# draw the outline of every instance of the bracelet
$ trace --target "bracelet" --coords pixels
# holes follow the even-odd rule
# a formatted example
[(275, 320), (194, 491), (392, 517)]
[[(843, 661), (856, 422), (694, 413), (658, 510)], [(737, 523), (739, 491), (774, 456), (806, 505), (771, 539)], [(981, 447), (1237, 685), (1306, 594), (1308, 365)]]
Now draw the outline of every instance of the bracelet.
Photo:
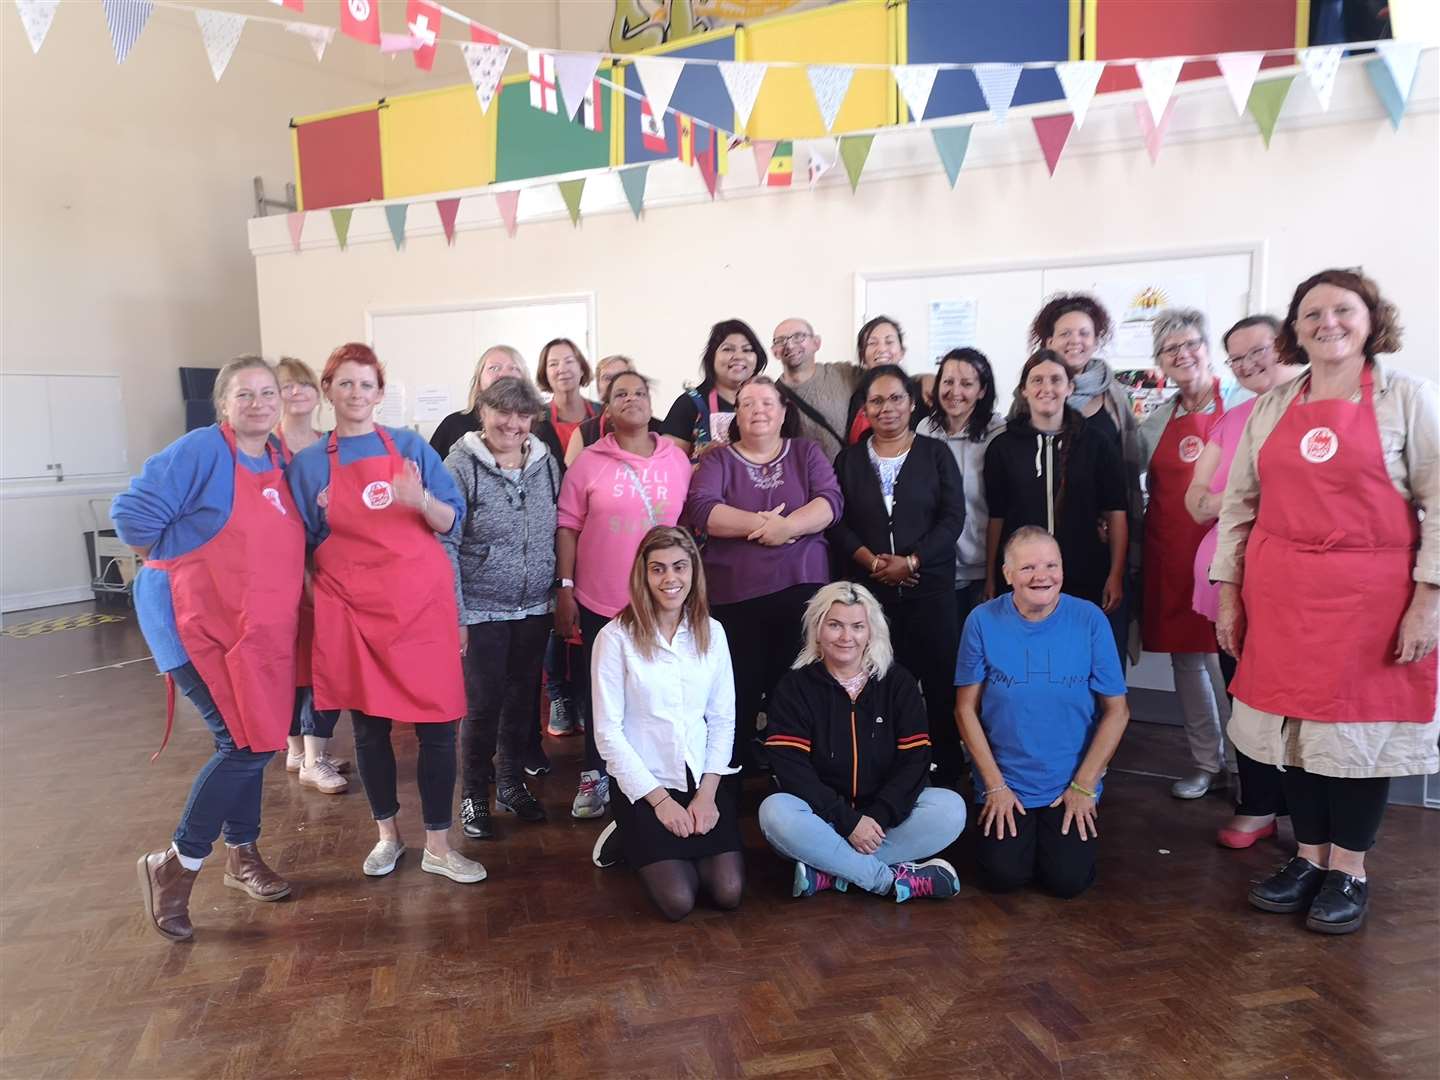
[(872, 574), (876, 573), (881, 562), (880, 556), (878, 555), (873, 558), (870, 570), (871, 575)]
[(914, 574), (918, 573), (918, 561), (914, 555), (912, 554), (906, 556), (907, 565), (909, 568), (911, 573)]
[(652, 811), (655, 810), (666, 801), (673, 801), (673, 799), (666, 793), (664, 797), (659, 802), (652, 804)]
[(422, 497), (421, 510), (422, 514), (428, 513), (431, 500), (431, 493), (426, 489), (422, 488)]
[(1008, 789), (1008, 784), (1001, 782), (1003, 783), (993, 788), (988, 789), (983, 792), (983, 795), (988, 796)]
[(1098, 797), (1096, 792), (1085, 787), (1072, 780), (1068, 786), (1073, 789), (1093, 799)]

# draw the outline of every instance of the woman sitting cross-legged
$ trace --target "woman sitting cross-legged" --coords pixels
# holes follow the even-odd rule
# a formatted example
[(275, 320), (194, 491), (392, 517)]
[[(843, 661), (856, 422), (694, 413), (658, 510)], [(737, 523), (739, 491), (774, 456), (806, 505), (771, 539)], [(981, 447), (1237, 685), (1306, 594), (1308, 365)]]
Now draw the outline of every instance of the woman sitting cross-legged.
[(1075, 897), (1094, 883), (1096, 817), (1103, 775), (1129, 720), (1125, 686), (1109, 622), (1096, 604), (1061, 592), (1063, 572), (1060, 550), (1052, 535), (1036, 526), (1023, 526), (1012, 534), (1004, 549), (1003, 575), (1014, 591), (977, 607), (966, 621), (956, 667), (957, 714), (963, 739), (973, 759), (976, 796), (981, 801), (978, 862), (988, 885), (1001, 891), (1036, 882), (1061, 898)]
[(840, 581), (817, 590), (803, 616), (804, 646), (791, 671), (779, 683), (771, 699), (765, 747), (782, 791), (765, 799), (758, 816), (768, 843), (783, 856), (795, 860), (794, 896), (808, 896), (825, 889), (846, 890), (849, 884), (903, 902), (914, 897), (950, 898), (960, 891), (954, 867), (936, 856), (958, 837), (966, 823), (964, 799), (950, 789), (926, 787), (931, 755), (926, 710), (914, 677), (894, 663), (888, 628), (879, 603), (864, 586)]
[[(615, 786), (611, 807), (625, 861), (638, 872), (655, 906), (670, 920), (681, 920), (693, 910), (702, 885), (716, 907), (733, 910), (740, 904), (744, 873), (738, 818), (738, 781), (731, 777), (735, 701), (732, 668), (723, 628), (709, 616), (704, 573), (695, 541), (686, 529), (658, 525), (644, 535), (630, 573), (630, 602), (595, 638), (592, 676), (594, 738)], [(609, 827), (596, 846), (597, 853), (607, 846)]]

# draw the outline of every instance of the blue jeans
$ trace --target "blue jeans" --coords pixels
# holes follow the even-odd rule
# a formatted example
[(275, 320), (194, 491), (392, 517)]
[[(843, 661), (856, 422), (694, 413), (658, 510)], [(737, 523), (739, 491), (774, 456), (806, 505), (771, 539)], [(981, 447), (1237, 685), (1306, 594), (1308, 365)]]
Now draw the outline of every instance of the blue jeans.
[(952, 790), (933, 787), (924, 789), (905, 821), (885, 831), (885, 840), (873, 855), (861, 854), (827, 822), (814, 813), (806, 801), (786, 793), (773, 794), (764, 800), (759, 811), (759, 822), (766, 839), (777, 852), (882, 896), (890, 891), (896, 864), (925, 860), (948, 847), (962, 833), (967, 814), (963, 798)]
[(215, 739), (215, 753), (198, 772), (173, 837), (177, 850), (188, 858), (204, 858), (210, 854), (215, 839), (223, 833), (227, 844), (234, 846), (254, 843), (259, 836), (263, 777), (265, 767), (273, 755), (273, 751), (259, 752), (237, 748), (204, 682), (192, 664), (188, 663), (168, 673), (177, 687), (195, 706)]
[(313, 687), (296, 687), (290, 732), (289, 736), (309, 736), (327, 739), (333, 737), (334, 730), (339, 718), (341, 710), (316, 710), (313, 701)]

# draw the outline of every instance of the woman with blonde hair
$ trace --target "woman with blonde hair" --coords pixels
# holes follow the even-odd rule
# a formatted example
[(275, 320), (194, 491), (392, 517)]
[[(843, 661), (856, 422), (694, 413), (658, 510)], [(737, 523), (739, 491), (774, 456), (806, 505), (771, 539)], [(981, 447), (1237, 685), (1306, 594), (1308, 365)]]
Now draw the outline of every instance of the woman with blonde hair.
[(487, 348), (481, 355), (476, 365), (468, 390), (466, 409), (447, 415), (437, 426), (429, 441), (442, 462), (462, 436), (480, 429), (479, 395), (500, 377), (513, 376), (529, 381), (529, 373), (525, 371), (523, 357), (519, 350), (509, 345), (499, 344)]
[(925, 708), (914, 677), (895, 664), (885, 617), (876, 597), (862, 585), (839, 581), (820, 588), (810, 600), (803, 615), (804, 647), (771, 697), (765, 746), (780, 790), (761, 804), (759, 822), (769, 844), (784, 857), (795, 860), (793, 896), (809, 896), (826, 889), (846, 890), (849, 884), (903, 902), (916, 897), (950, 898), (959, 892), (959, 881), (952, 864), (934, 856), (955, 841), (965, 825), (965, 801), (951, 789), (926, 787), (931, 747)]
[[(702, 885), (717, 908), (733, 909), (740, 903), (744, 873), (738, 818), (738, 787), (729, 764), (734, 726), (734, 684), (724, 629), (709, 614), (704, 573), (695, 541), (686, 529), (658, 525), (643, 536), (629, 576), (630, 602), (598, 635), (594, 646), (593, 697), (595, 741), (617, 788), (612, 801), (616, 829), (626, 861), (638, 871), (649, 895), (666, 919), (679, 920), (692, 911)], [(596, 848), (599, 853), (609, 836), (603, 834)]]

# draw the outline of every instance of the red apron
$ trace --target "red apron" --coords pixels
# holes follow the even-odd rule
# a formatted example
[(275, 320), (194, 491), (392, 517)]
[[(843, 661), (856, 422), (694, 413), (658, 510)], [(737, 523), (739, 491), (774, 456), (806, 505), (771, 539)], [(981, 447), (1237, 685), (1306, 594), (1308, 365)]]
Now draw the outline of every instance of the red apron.
[(1215, 424), (1225, 414), (1218, 378), (1213, 387), (1215, 410), (1210, 413), (1190, 413), (1169, 419), (1147, 467), (1149, 500), (1144, 519), (1142, 635), (1143, 649), (1163, 653), (1214, 653), (1217, 649), (1214, 624), (1193, 609), (1195, 553), (1210, 526), (1196, 523), (1184, 505), (1184, 494), (1192, 479), (1194, 467)]
[[(147, 560), (147, 567), (168, 572), (178, 635), (191, 662), (207, 687), (236, 746), (259, 753), (284, 749), (292, 714), (297, 618), (304, 569), (305, 531), (284, 479), (282, 466), (272, 447), (265, 448), (273, 467), (260, 474), (240, 464), (232, 427), (222, 423), (220, 430), (235, 458), (234, 493), (230, 515), (219, 533), (196, 549), (168, 560)], [(174, 687), (170, 682), (165, 742), (173, 725)]]
[[(314, 599), (312, 590), (302, 586), (298, 623), (296, 657), (296, 687), (310, 687), (312, 683), (312, 672), (311, 655), (313, 647), (314, 621)], [(294, 460), (295, 454), (288, 449), (282, 434), (274, 436), (284, 463), (287, 467)]]
[(315, 612), (313, 663), (315, 708), (350, 709), (401, 722), (449, 722), (463, 716), (465, 705), (453, 571), (447, 555), (420, 512), (395, 502), (391, 482), (406, 466), (387, 431), (378, 425), (374, 428), (388, 454), (341, 465), (335, 433), (328, 440), (329, 467), (326, 512), (330, 535), (315, 549), (313, 581)]
[(1372, 375), (1368, 366), (1362, 380), (1363, 402), (1327, 400), (1304, 403), (1298, 395), (1258, 453), (1258, 473), (1262, 488), (1260, 509), (1246, 547), (1243, 595), (1248, 627), (1232, 691), (1235, 697), (1260, 711), (1323, 722), (1429, 722), (1436, 712), (1437, 654), (1404, 666), (1394, 661), (1399, 627), (1413, 594), (1412, 573), (1419, 544), (1419, 526), (1415, 510), (1395, 488), (1386, 469), (1373, 404)]

